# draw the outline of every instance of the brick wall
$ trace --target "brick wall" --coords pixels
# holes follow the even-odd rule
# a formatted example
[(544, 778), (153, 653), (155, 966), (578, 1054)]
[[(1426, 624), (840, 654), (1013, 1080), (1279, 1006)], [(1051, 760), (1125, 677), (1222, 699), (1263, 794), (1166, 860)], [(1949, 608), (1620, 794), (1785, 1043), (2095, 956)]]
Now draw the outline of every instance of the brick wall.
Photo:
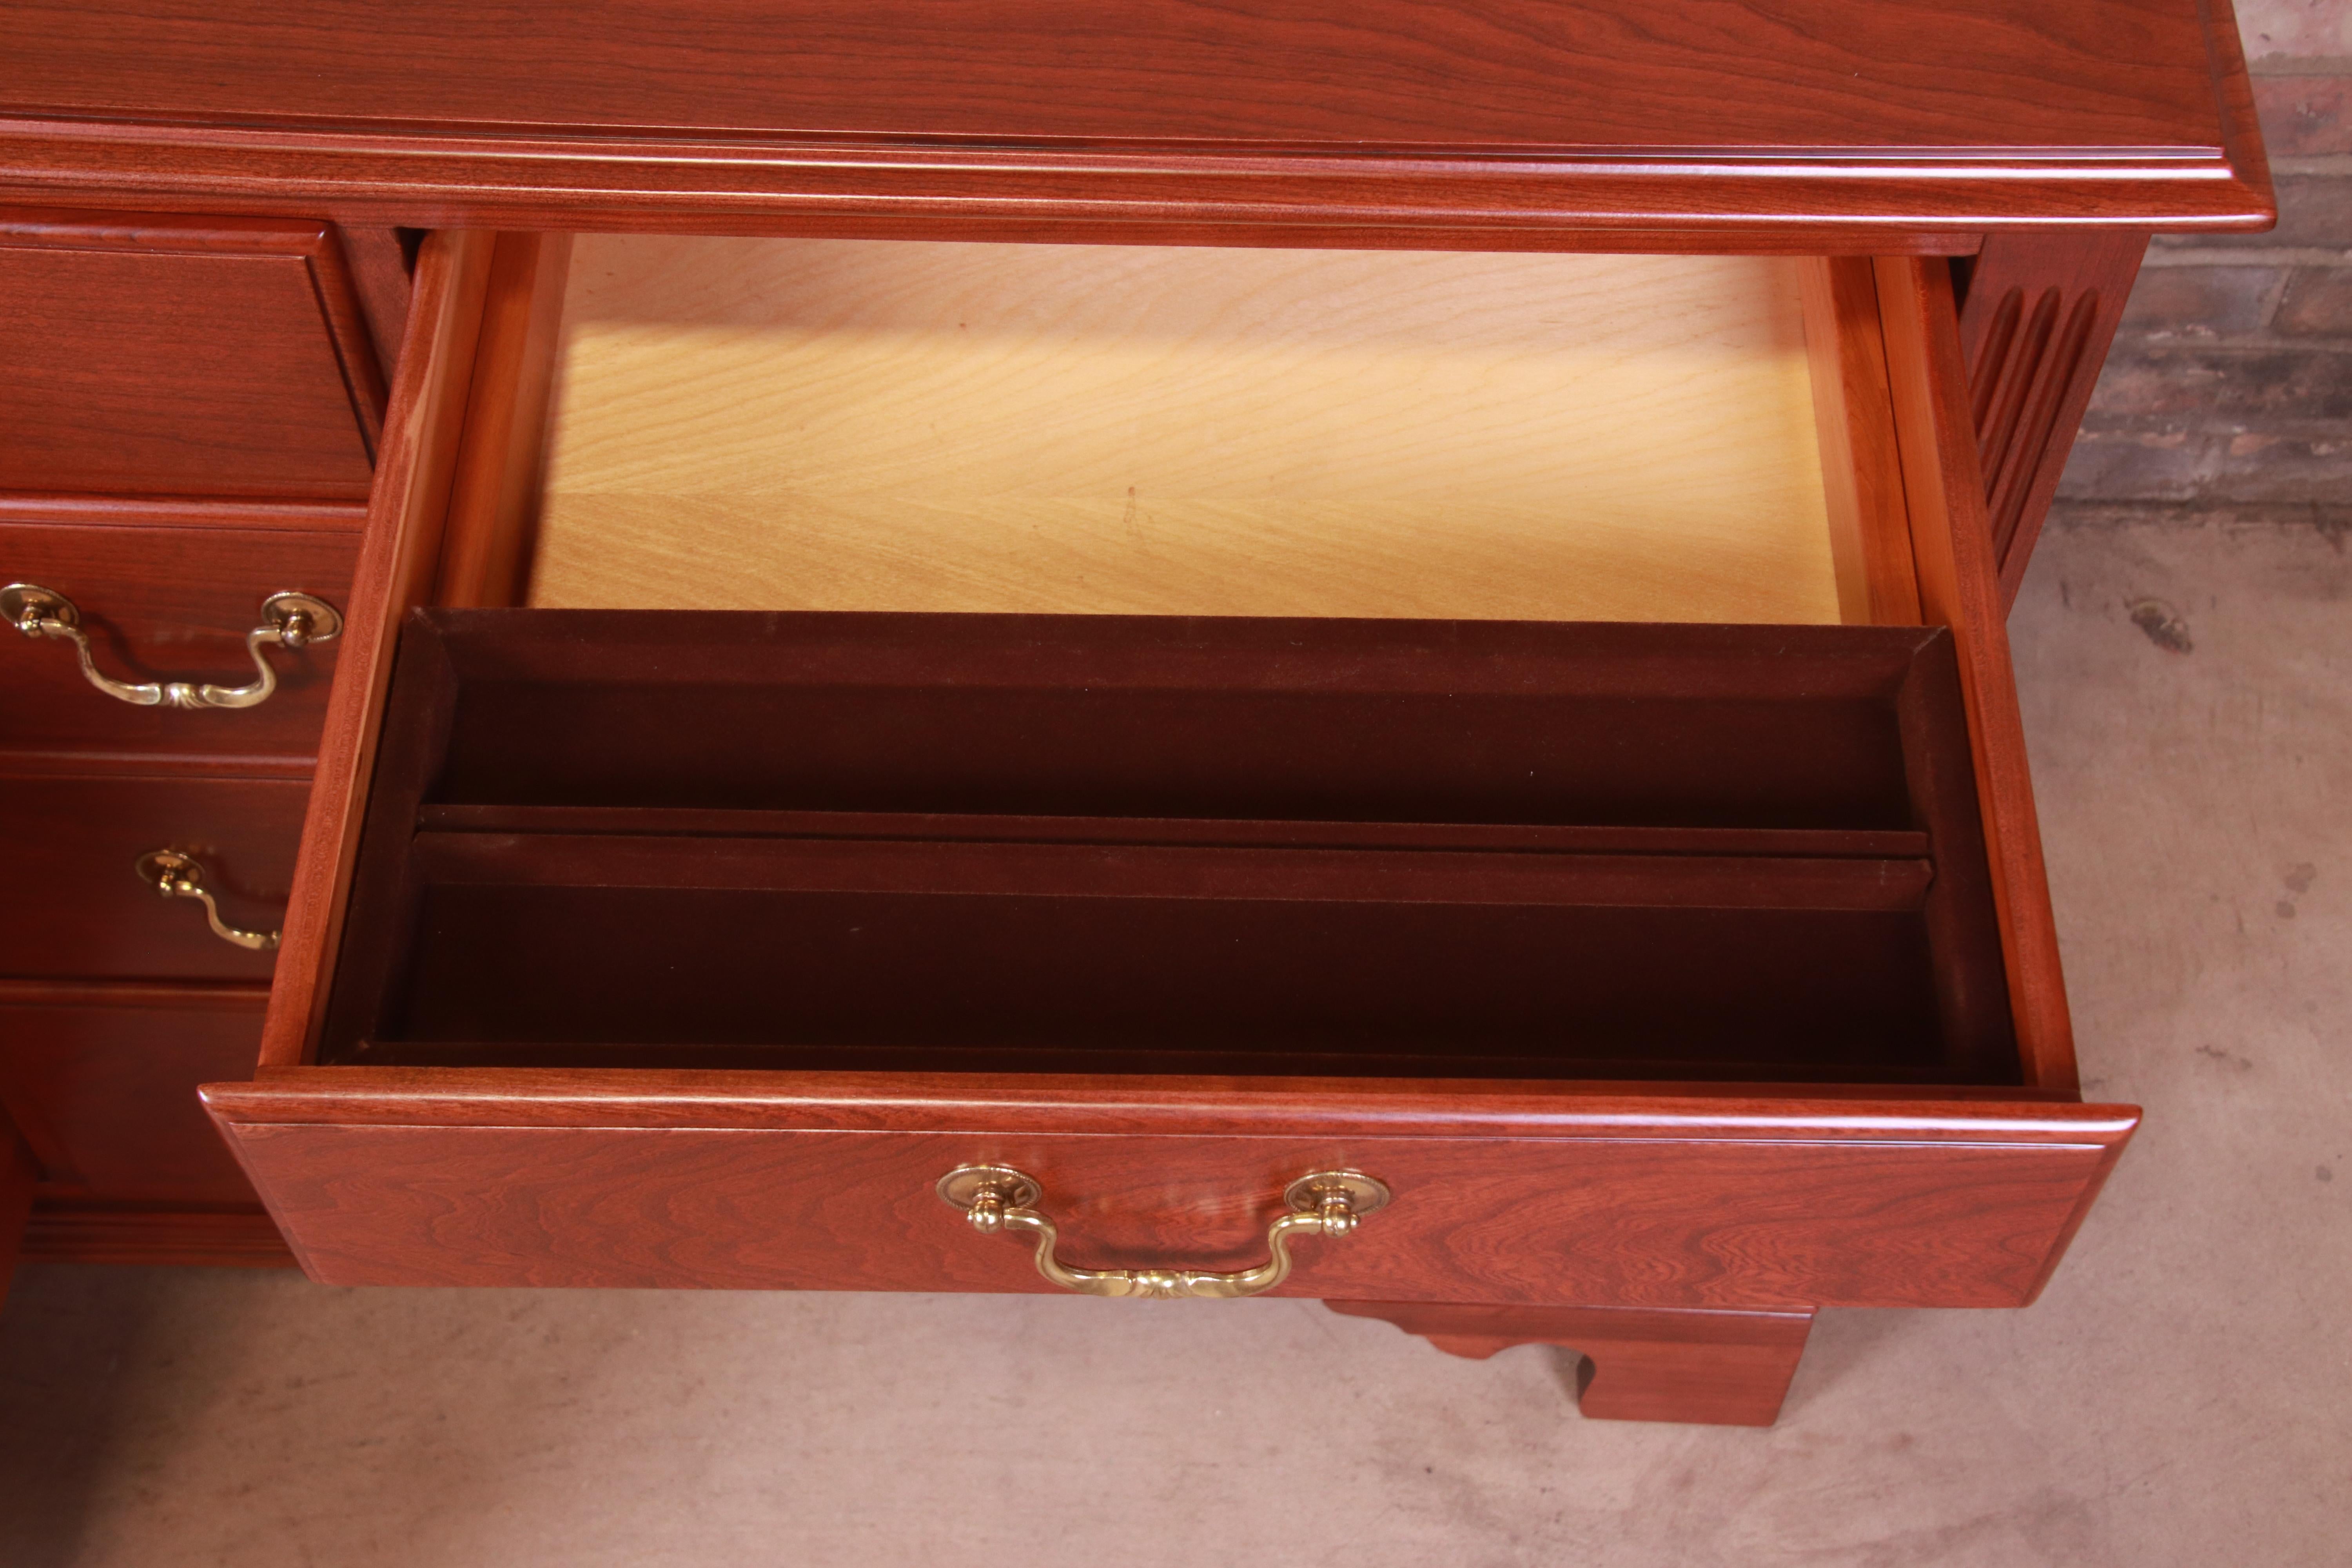
[(2240, 20), (2281, 205), (2280, 226), (2266, 235), (2158, 237), (2151, 247), (2058, 494), (2063, 511), (2156, 504), (2352, 526), (2352, 0), (2241, 0)]

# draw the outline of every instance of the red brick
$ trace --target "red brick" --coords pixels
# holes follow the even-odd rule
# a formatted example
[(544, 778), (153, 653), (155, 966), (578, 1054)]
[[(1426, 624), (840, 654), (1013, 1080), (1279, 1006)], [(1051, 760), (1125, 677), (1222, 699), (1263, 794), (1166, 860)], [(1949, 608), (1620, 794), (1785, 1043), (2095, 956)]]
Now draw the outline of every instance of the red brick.
[(2273, 157), (2324, 155), (2352, 153), (2352, 78), (2341, 76), (2275, 76), (2252, 79), (2256, 104), (2267, 150)]
[(2258, 266), (2220, 267), (2146, 267), (2140, 273), (2122, 318), (2121, 331), (2148, 335), (2207, 337), (2253, 332), (2262, 327), (2263, 311), (2281, 276), (2280, 268)]
[(2273, 328), (2280, 334), (2300, 336), (2328, 336), (2352, 338), (2352, 268), (2300, 268), (2291, 278), (2273, 321)]
[(2338, 434), (2332, 438), (2252, 432), (2231, 438), (2222, 456), (2221, 472), (2208, 492), (2213, 499), (2251, 503), (2341, 503), (2352, 491), (2352, 435)]
[(2086, 430), (2079, 438), (2061, 482), (2059, 496), (2073, 501), (2214, 501), (2255, 505), (2340, 505), (2352, 491), (2352, 437), (2316, 437), (2309, 433), (2276, 434), (2260, 431), (2158, 434), (2147, 432)]
[(2152, 428), (2199, 420), (2211, 412), (2220, 395), (2219, 384), (2235, 366), (2179, 361), (2173, 356), (2146, 353), (2134, 344), (2118, 340), (2104, 368), (2088, 408), (2090, 415), (2106, 425)]
[(2352, 53), (2352, 18), (2343, 10), (2342, 0), (2238, 0), (2235, 9), (2245, 55), (2251, 59), (2263, 60), (2285, 57), (2307, 59)]
[(2103, 427), (2169, 428), (2248, 420), (2352, 421), (2352, 353), (2315, 345), (2207, 346), (2143, 341), (2120, 341), (2109, 356), (2089, 408), (2095, 422)]
[(2078, 437), (2059, 484), (2059, 498), (2077, 501), (2189, 500), (2210, 496), (2225, 462), (2222, 440), (2200, 436), (2122, 431), (2085, 431)]

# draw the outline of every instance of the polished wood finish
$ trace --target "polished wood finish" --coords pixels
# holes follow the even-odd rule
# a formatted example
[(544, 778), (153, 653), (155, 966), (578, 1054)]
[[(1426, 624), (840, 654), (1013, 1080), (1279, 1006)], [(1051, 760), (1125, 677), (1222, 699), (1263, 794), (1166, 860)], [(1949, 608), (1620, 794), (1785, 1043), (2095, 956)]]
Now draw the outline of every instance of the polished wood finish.
[(214, 1208), (182, 1205), (93, 1204), (67, 1200), (37, 1201), (25, 1231), (24, 1256), (28, 1261), (143, 1267), (296, 1268), (296, 1259), (266, 1211), (257, 1205)]
[(504, 234), (497, 237), (488, 275), (461, 449), (453, 480), (434, 602), (446, 605), (508, 605), (522, 603), (537, 542), (545, 481), (549, 405), (554, 384), (572, 238), (569, 234)]
[(2137, 1121), (2130, 1110), (2045, 1101), (1698, 1098), (1570, 1085), (1307, 1079), (1250, 1083), (1111, 1077), (268, 1068), (256, 1083), (208, 1085), (205, 1099), (313, 1277), (334, 1282), (1047, 1290), (1021, 1248), (975, 1237), (930, 1191), (940, 1174), (967, 1162), (1011, 1163), (1043, 1181), (1076, 1258), (1110, 1267), (1186, 1258), (1220, 1268), (1252, 1260), (1285, 1183), (1309, 1169), (1355, 1165), (1391, 1184), (1398, 1199), (1345, 1244), (1317, 1247), (1285, 1292), (1350, 1299), (1715, 1307), (2022, 1304), (2056, 1261), (2053, 1249)]
[(159, 0), (48, 0), (6, 13), (0, 45), (16, 65), (1, 167), (17, 190), (91, 189), (177, 200), (327, 200), (354, 219), (556, 227), (665, 225), (881, 235), (998, 223), (997, 237), (1257, 238), (1289, 225), (1360, 247), (1366, 237), (1529, 233), (1573, 247), (1596, 229), (1645, 230), (1642, 249), (1714, 247), (1777, 224), (1818, 249), (1832, 232), (1957, 236), (2006, 223), (2258, 227), (2271, 213), (2225, 0), (2106, 0), (2024, 12), (2000, 0), (1892, 8), (1871, 0), (1797, 0), (1770, 11), (1719, 8), (1668, 26), (1638, 0), (1288, 5), (1277, 14), (1130, 0), (1089, 11), (1015, 0), (944, 13), (930, 5), (778, 0), (751, 8), (635, 0), (585, 14), (423, 0), (393, 33), (359, 0), (289, 8), (231, 0), (192, 13)]
[(410, 249), (398, 229), (376, 226), (341, 226), (337, 232), (365, 319), (377, 362), (387, 376), (396, 361), (404, 330), (412, 284)]
[(10, 303), (0, 322), (0, 489), (241, 497), (363, 498), (370, 483), (370, 451), (383, 414), (383, 378), (331, 228), (324, 225), (238, 218), (106, 217), (79, 213), (0, 210), (0, 291)]
[(236, 947), (210, 932), (201, 906), (193, 900), (166, 899), (133, 873), (133, 862), (149, 850), (170, 847), (197, 856), (227, 923), (246, 929), (276, 930), (290, 881), (308, 788), (300, 781), (119, 775), (8, 777), (0, 773), (0, 849), (12, 875), (39, 894), (0, 900), (0, 976), (268, 980), (275, 955)]
[(1867, 258), (1825, 258), (1804, 263), (1801, 271), (1814, 415), (1841, 618), (1850, 624), (1917, 625), (1921, 616), (1874, 276)]
[[(335, 230), (302, 221), (18, 210), (0, 215), (0, 282), (13, 307), (0, 337), (7, 384), (0, 393), (0, 578), (42, 583), (75, 599), (103, 669), (119, 679), (252, 679), (244, 642), (268, 594), (293, 588), (347, 602), (385, 392), (354, 275)], [(249, 1069), (273, 960), (214, 938), (196, 903), (163, 900), (132, 876), (131, 858), (164, 845), (197, 851), (228, 921), (261, 930), (277, 925), (338, 644), (268, 652), (279, 689), (254, 710), (188, 713), (130, 707), (88, 688), (68, 647), (8, 637), (0, 645), (8, 699), (0, 710), (0, 841), (12, 868), (42, 889), (0, 919), (0, 1093), (41, 1170), (26, 1255), (51, 1260), (225, 1263), (288, 1256), (194, 1096), (199, 1081)]]
[(355, 535), (365, 525), (366, 509), (364, 501), (229, 500), (70, 494), (59, 492), (0, 492), (0, 539), (10, 537), (5, 531), (18, 524), (95, 527), (257, 530), (321, 532), (348, 531)]
[(195, 1091), (201, 1082), (250, 1070), (268, 995), (265, 984), (92, 984), (59, 981), (0, 980), (0, 1100), (40, 1159), (45, 1202), (255, 1207), (258, 1199), (203, 1111)]
[(1823, 623), (1840, 618), (1806, 352), (1837, 325), (1807, 319), (1798, 262), (1769, 258), (1550, 257), (583, 237), (572, 268), (547, 506), (530, 601), (538, 606), (1404, 616)]
[(1928, 621), (1951, 626), (1958, 650), (2010, 991), (2027, 1084), (2070, 1090), (2077, 1081), (2069, 1016), (2000, 592), (1948, 268), (1910, 258), (1881, 258), (1875, 268), (1921, 605)]
[(415, 824), (421, 832), (698, 835), (741, 838), (923, 839), (962, 843), (1205, 844), (1227, 847), (1385, 847), (1575, 852), (1594, 855), (1854, 857), (1882, 860), (1917, 859), (1927, 855), (1928, 834), (1914, 829), (1821, 829), (1377, 822), (1131, 816), (1114, 819), (1018, 814), (810, 811), (723, 807), (611, 807), (589, 805), (481, 805), (435, 801), (418, 805)]
[(1384, 1320), (1453, 1355), (1483, 1360), (1519, 1344), (1540, 1343), (1571, 1348), (1582, 1354), (1577, 1384), (1581, 1413), (1594, 1418), (1768, 1426), (1776, 1421), (1809, 1336), (1813, 1312), (1647, 1310), (1618, 1308), (1530, 1308), (1474, 1304), (1328, 1300), (1325, 1304), (1338, 1313)]
[[(313, 531), (282, 526), (238, 527), (236, 509), (215, 506), (193, 520), (167, 502), (108, 508), (99, 527), (83, 521), (102, 509), (20, 504), (0, 507), (0, 581), (35, 583), (64, 594), (79, 609), (102, 673), (123, 681), (200, 679), (240, 687), (256, 679), (245, 638), (262, 621), (261, 602), (276, 591), (306, 591), (340, 608), (347, 605), (360, 540), (355, 531)], [(67, 765), (147, 769), (185, 757), (276, 762), (278, 773), (310, 766), (341, 643), (264, 650), (280, 683), (269, 699), (251, 709), (190, 711), (129, 705), (90, 687), (68, 643), (0, 635), (0, 773), (11, 771), (9, 753), (26, 752)]]
[[(436, 610), (411, 617), (391, 692), (325, 1059), (420, 1060), (399, 1042), (461, 1042), (424, 1059), (498, 1062), (510, 1041), (547, 1047), (533, 1058), (588, 1066), (629, 1045), (667, 1066), (715, 1047), (801, 1053), (961, 1051), (1029, 1068), (1039, 1048), (1142, 1067), (1137, 1053), (1218, 1049), (1221, 1070), (1897, 1078), (1995, 1082), (2016, 1076), (1949, 637), (1915, 629), (1073, 616), (827, 616)], [(770, 813), (730, 821), (737, 801), (794, 802), (803, 817), (895, 814), (896, 832), (779, 836)], [(1560, 829), (1696, 834), (1664, 855), (1554, 840)], [(548, 806), (621, 814), (592, 836), (529, 815)], [(1850, 837), (1918, 832), (1915, 858), (1889, 858)], [(1011, 823), (1043, 814), (1063, 829), (1028, 843)], [(971, 815), (996, 817), (992, 842), (955, 837)], [(467, 805), (527, 808), (467, 824), (447, 812)]]
[(1973, 421), (1988, 497), (1988, 516), (2005, 605), (2012, 603), (2122, 314), (2147, 243), (2145, 234), (2061, 234), (1994, 236), (1969, 268), (1967, 300), (1959, 316), (1959, 332), (1969, 373)]
[(324, 979), (332, 967), (398, 626), (405, 609), (428, 598), (436, 574), (459, 447), (494, 240), (487, 234), (443, 232), (429, 237), (419, 256), (415, 293), (386, 423), (386, 437), (346, 620), (341, 671), (331, 699), (279, 951), (279, 983), (274, 989), (260, 1058), (265, 1062), (301, 1061), (325, 1002)]

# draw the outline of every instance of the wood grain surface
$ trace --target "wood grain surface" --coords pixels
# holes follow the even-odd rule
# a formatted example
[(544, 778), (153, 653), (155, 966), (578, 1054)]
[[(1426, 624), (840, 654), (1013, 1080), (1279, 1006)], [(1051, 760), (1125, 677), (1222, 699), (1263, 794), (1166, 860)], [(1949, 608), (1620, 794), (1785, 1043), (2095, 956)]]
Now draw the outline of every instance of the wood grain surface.
[(929, 1079), (913, 1075), (517, 1074), (310, 1068), (274, 1071), (257, 1084), (208, 1086), (205, 1098), (313, 1277), (334, 1282), (1045, 1290), (1021, 1248), (973, 1234), (929, 1190), (945, 1171), (971, 1161), (1011, 1163), (1040, 1180), (1075, 1261), (1121, 1267), (1177, 1260), (1228, 1268), (1255, 1259), (1284, 1184), (1308, 1170), (1353, 1165), (1391, 1183), (1398, 1200), (1345, 1243), (1318, 1244), (1285, 1293), (1354, 1299), (1661, 1306), (2020, 1305), (2039, 1287), (2061, 1237), (2135, 1121), (2129, 1111), (2053, 1104), (1729, 1100), (1580, 1095), (1560, 1086), (1291, 1081), (1255, 1090), (1165, 1079)]
[(45, 1203), (254, 1206), (252, 1188), (203, 1110), (196, 1087), (204, 1082), (251, 1071), (268, 994), (264, 984), (103, 984), (58, 981), (0, 980), (0, 1100), (40, 1160)]
[(2069, 1090), (2078, 1082), (2072, 1032), (2016, 690), (1949, 272), (1941, 265), (1884, 258), (1875, 266), (1922, 610), (1928, 620), (1953, 628), (2016, 1032), (2029, 1084)]
[(547, 606), (1044, 611), (1820, 622), (1837, 618), (1796, 264), (1766, 259), (1507, 257), (587, 237), (574, 250), (548, 498), (530, 602)]
[(1483, 1360), (1519, 1344), (1541, 1343), (1572, 1348), (1583, 1355), (1577, 1384), (1580, 1409), (1586, 1417), (1763, 1426), (1775, 1423), (1812, 1326), (1812, 1312), (1742, 1312), (1330, 1300), (1324, 1303), (1336, 1312), (1386, 1321), (1452, 1354)]
[[(0, 582), (37, 584), (63, 594), (77, 605), (101, 673), (126, 682), (190, 679), (242, 687), (257, 679), (245, 637), (262, 622), (261, 603), (277, 591), (302, 591), (345, 608), (360, 542), (356, 531), (232, 527), (215, 508), (200, 527), (184, 527), (169, 505), (150, 505), (129, 520), (100, 526), (26, 521), (0, 508)], [(127, 704), (89, 686), (69, 643), (0, 635), (0, 751), (113, 757), (283, 758), (304, 765), (314, 756), (341, 641), (263, 651), (279, 682), (270, 698), (249, 709), (186, 710)]]
[[(15, 5), (5, 37), (18, 55), (8, 101), (91, 113), (153, 108), (264, 121), (429, 121), (531, 128), (560, 125), (911, 136), (1477, 147), (1802, 145), (1819, 147), (2217, 147), (2221, 137), (2198, 9), (2179, 0), (2101, 0), (2027, 19), (1988, 0), (1953, 0), (1933, 11), (1816, 1), (1779, 13), (1727, 11), (1680, 27), (1631, 5), (1593, 3), (1545, 8), (1513, 0), (1347, 5), (1318, 0), (1250, 15), (1171, 0), (1119, 0), (1079, 16), (1034, 0), (1003, 0), (948, 11), (907, 1), (786, 0), (741, 8), (624, 0), (582, 18), (416, 0), (399, 32), (382, 34), (360, 0), (326, 0), (294, 12), (232, 0), (199, 9), (148, 0)], [(1769, 59), (1778, 91), (1760, 93), (1743, 69)], [(1953, 110), (1971, 99), (1999, 114), (1958, 119)], [(138, 51), (108, 47), (135, 33)]]
[[(2013, 1080), (2016, 1073), (1950, 637), (1938, 629), (1311, 619), (470, 610), (414, 612), (393, 682), (324, 1060), (533, 1062), (615, 1065), (612, 1046), (667, 1065), (752, 1066), (742, 1047), (769, 1047), (770, 1065), (844, 1065), (843, 1053), (958, 1051), (1012, 1071), (1044, 1047), (1135, 1068), (1136, 1052), (1240, 1052), (1223, 1070), (1491, 1071), (1528, 1078), (1631, 1061), (1641, 1075), (1914, 1079), (1941, 1068), (1947, 1082)], [(1452, 827), (1635, 823), (1752, 834), (1736, 857), (1454, 841)], [(1127, 819), (1276, 816), (1372, 833), (1358, 844), (1139, 843)], [(655, 819), (572, 837), (522, 819), (415, 834), (425, 800), (653, 808)], [(898, 834), (724, 836), (730, 800), (904, 812)], [(1928, 863), (1755, 853), (1785, 832), (1924, 829)], [(961, 816), (989, 812), (1093, 817), (1097, 842), (952, 841)]]
[(165, 498), (55, 492), (11, 492), (0, 495), (0, 530), (22, 523), (84, 527), (266, 530), (356, 533), (365, 524), (365, 502), (359, 500), (290, 500), (258, 499), (223, 500), (184, 497)]
[(572, 834), (654, 834), (749, 838), (905, 839), (976, 843), (1202, 844), (1237, 847), (1418, 847), (1637, 855), (1780, 856), (1903, 859), (1925, 857), (1929, 836), (1919, 830), (1551, 826), (1184, 818), (1046, 816), (1001, 813), (873, 813), (719, 808), (478, 805), (433, 802), (418, 807), (419, 832)]
[(1925, 858), (1664, 856), (1448, 851), (1417, 845), (1399, 849), (909, 841), (425, 833), (417, 835), (411, 856), (432, 885), (559, 889), (583, 886), (580, 868), (593, 865), (592, 886), (601, 889), (785, 892), (1170, 901), (1424, 904), (1530, 908), (1699, 906), (1713, 910), (1811, 910), (1858, 912), (1917, 912), (1933, 873)]
[(2114, 1142), (2137, 1121), (2136, 1108), (2082, 1104), (2071, 1091), (1939, 1085), (1927, 1097), (1915, 1089), (1826, 1084), (1794, 1097), (1745, 1084), (1441, 1081), (1325, 1078), (1193, 1079), (1129, 1074), (1039, 1075), (371, 1068), (367, 1070), (264, 1065), (250, 1081), (207, 1086), (206, 1100), (227, 1121), (282, 1121), (297, 1108), (312, 1122), (385, 1125), (775, 1128), (867, 1131), (1041, 1128), (1076, 1134), (1179, 1133), (1197, 1129), (1202, 1117), (1248, 1133), (1394, 1133), (1519, 1138), (1591, 1135), (1623, 1121), (1665, 1129), (1667, 1137), (1767, 1141), (1887, 1137), (1908, 1143)]
[(1824, 258), (1801, 265), (1815, 413), (1829, 528), (1842, 618), (1849, 624), (1917, 625), (1921, 619), (1873, 263), (1860, 258)]
[[(1901, 830), (1927, 825), (1911, 787), (1904, 711), (1911, 695), (1957, 744), (1960, 711), (1940, 629), (1349, 619), (423, 610), (410, 612), (399, 673), (405, 772), (387, 784), (447, 803), (1352, 821)], [(431, 704), (463, 695), (441, 730)]]
[(245, 930), (278, 929), (290, 883), (308, 786), (299, 781), (159, 776), (0, 777), (0, 849), (13, 873), (42, 895), (0, 901), (0, 976), (268, 980), (275, 955), (237, 947), (211, 933), (198, 901), (163, 897), (132, 872), (134, 860), (150, 850), (173, 848), (197, 856), (226, 921)]
[(2013, 220), (2260, 226), (2271, 206), (2225, 2), (2109, 0), (2023, 9), (2001, 0), (1890, 5), (1873, 0), (1796, 0), (1769, 8), (1641, 5), (1636, 0), (1297, 3), (1244, 13), (1185, 0), (1126, 0), (1081, 13), (1038, 0), (1002, 0), (946, 10), (917, 1), (624, 2), (581, 14), (423, 0), (391, 30), (360, 0), (289, 9), (248, 0), (46, 0), (12, 7), (0, 24), (1, 91), (16, 116), (5, 173), (23, 190), (110, 186), (168, 197), (323, 199), (353, 219), (554, 228), (592, 212), (608, 222), (891, 225), (1000, 221), (1073, 234), (1135, 224), (1199, 232), (1320, 224), (1328, 245), (1341, 229), (1550, 229), (1605, 226), (1696, 232), (1831, 224), (1950, 234)]
[(493, 236), (458, 231), (428, 237), (419, 258), (415, 290), (386, 418), (383, 455), (347, 613), (340, 676), (331, 693), (314, 787), (302, 827), (300, 854), (284, 919), (279, 973), (264, 1033), (263, 1061), (301, 1061), (325, 1001), (324, 977), (332, 968), (348, 881), (400, 619), (409, 606), (427, 600), (435, 579), (479, 331)]
[(544, 494), (549, 403), (552, 392), (572, 237), (569, 234), (498, 235), (485, 288), (482, 321), (469, 384), (464, 436), (454, 476), (433, 603), (446, 605), (510, 605), (522, 602)]
[(365, 320), (377, 363), (387, 378), (396, 362), (404, 329), (412, 283), (408, 248), (399, 230), (390, 226), (339, 226), (336, 232)]
[(244, 497), (364, 498), (369, 485), (372, 442), (382, 414), (383, 385), (367, 330), (331, 229), (321, 226), (233, 219), (110, 218), (91, 215), (24, 211), (0, 215), (0, 290), (11, 307), (0, 319), (0, 488), (16, 490)]

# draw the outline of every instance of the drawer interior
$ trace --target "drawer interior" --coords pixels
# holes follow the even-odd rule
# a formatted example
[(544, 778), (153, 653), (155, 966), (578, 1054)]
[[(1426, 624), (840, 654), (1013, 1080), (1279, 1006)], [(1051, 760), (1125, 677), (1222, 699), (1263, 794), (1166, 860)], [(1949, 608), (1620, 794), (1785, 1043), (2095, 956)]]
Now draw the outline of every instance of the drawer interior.
[(2014, 1082), (2018, 1074), (1950, 637), (1939, 629), (1090, 616), (593, 612), (418, 610), (404, 630), (322, 1060), (382, 1065), (864, 1068)]
[[(453, 239), (402, 416), (415, 441), (377, 496), (376, 605), (354, 589), (361, 667), (337, 698), (355, 751), (312, 819), (265, 1066), (1084, 1072), (2063, 1087), (2073, 1069), (2050, 977), (2045, 903), (1982, 544), (1956, 539), (1944, 458), (1966, 410), (1956, 363), (1929, 373), (1916, 338), (1951, 316), (1919, 265), (1747, 258), (1475, 257), (583, 237), (507, 308), (539, 323), (551, 398), (500, 394), (499, 270)], [(512, 562), (453, 590), (452, 561), (504, 550)], [(490, 307), (459, 286), (466, 265), (489, 274)], [(502, 405), (523, 435), (484, 438)]]
[(534, 606), (1444, 617), (1824, 624), (1843, 617), (1807, 338), (1806, 261), (1778, 258), (1456, 254), (614, 236), (577, 238), (566, 279), (545, 501), (528, 600)]

